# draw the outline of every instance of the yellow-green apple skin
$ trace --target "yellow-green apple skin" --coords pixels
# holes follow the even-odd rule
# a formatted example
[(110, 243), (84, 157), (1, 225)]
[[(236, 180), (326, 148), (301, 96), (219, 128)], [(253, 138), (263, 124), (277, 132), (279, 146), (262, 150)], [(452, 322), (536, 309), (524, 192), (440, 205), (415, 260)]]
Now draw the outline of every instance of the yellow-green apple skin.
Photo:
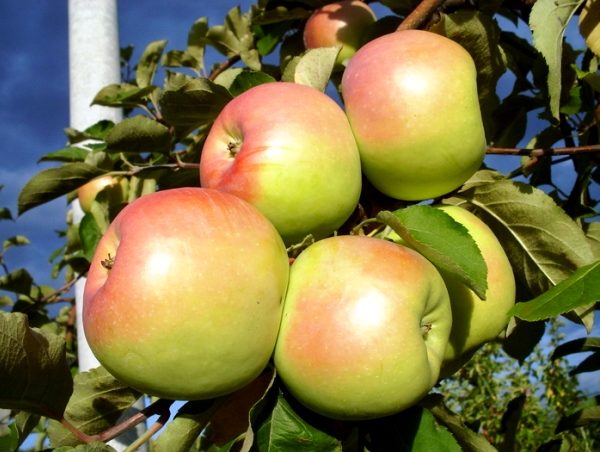
[(450, 332), (452, 319), (448, 294), (441, 276), (434, 266), (414, 250), (384, 240), (361, 236), (334, 236), (314, 243), (302, 252), (291, 266), (288, 291), (285, 299), (281, 327), (273, 359), (279, 376), (292, 395), (308, 408), (327, 417), (343, 420), (372, 419), (396, 413), (416, 403), (431, 389), (437, 379)]
[(499, 241), (490, 228), (477, 216), (465, 209), (457, 206), (440, 206), (438, 207), (466, 228), (477, 244), (487, 266), (487, 284), (486, 299), (482, 300), (471, 290), (456, 278), (441, 272), (449, 292), (452, 307), (453, 325), (442, 368), (442, 375), (450, 375), (464, 364), (481, 345), (496, 338), (507, 326), (509, 319), (509, 312), (515, 303), (516, 291), (515, 277), (509, 260)]
[(590, 50), (597, 56), (600, 56), (600, 0), (587, 0), (581, 10), (578, 23), (580, 32)]
[(117, 202), (123, 201), (123, 194), (119, 179), (111, 175), (105, 175), (93, 179), (77, 189), (77, 194), (81, 209), (85, 212), (90, 212), (92, 204), (99, 192), (105, 189), (110, 190), (109, 197)]
[(335, 62), (339, 65), (343, 64), (353, 56), (362, 43), (362, 38), (367, 28), (376, 21), (375, 12), (365, 3), (358, 0), (347, 0), (327, 4), (313, 12), (305, 24), (303, 34), (304, 44), (307, 49), (326, 47), (341, 47), (340, 51)]
[(147, 394), (163, 398), (190, 400), (211, 398), (237, 390), (256, 378), (267, 364), (273, 351), (279, 326), (283, 297), (288, 280), (289, 264), (284, 244), (272, 224), (250, 204), (230, 194), (204, 188), (179, 188), (146, 195), (124, 208), (113, 221), (100, 241), (92, 261), (84, 291), (83, 324), (86, 337), (95, 356), (117, 379)]
[(272, 82), (251, 88), (229, 102), (216, 119), (204, 144), (200, 161), (200, 177), (202, 186), (229, 192), (246, 200), (258, 208), (275, 226), (287, 244), (299, 242), (309, 234), (319, 238), (329, 235), (346, 221), (357, 206), (361, 188), (360, 159), (352, 131), (343, 110), (329, 97), (316, 89), (294, 83)]
[(480, 166), (485, 155), (486, 142), (478, 98), (476, 80), (476, 70), (472, 57), (463, 47), (448, 38), (423, 30), (407, 30), (396, 32), (374, 39), (359, 49), (349, 62), (342, 79), (342, 92), (346, 111), (358, 144), (365, 176), (382, 193), (399, 200), (421, 200), (438, 197), (460, 187)]

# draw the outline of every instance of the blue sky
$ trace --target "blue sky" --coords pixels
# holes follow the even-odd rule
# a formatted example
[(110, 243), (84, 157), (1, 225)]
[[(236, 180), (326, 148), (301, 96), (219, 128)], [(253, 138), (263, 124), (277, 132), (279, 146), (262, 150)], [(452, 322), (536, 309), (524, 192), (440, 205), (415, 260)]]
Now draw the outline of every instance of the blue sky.
[[(0, 118), (0, 183), (5, 187), (0, 192), (0, 207), (9, 207), (16, 217), (17, 194), (28, 179), (47, 165), (35, 163), (42, 154), (64, 147), (66, 140), (62, 130), (69, 125), (67, 1), (20, 0), (0, 2), (0, 17), (3, 33), (0, 42), (0, 97), (1, 101)], [(185, 48), (188, 29), (196, 18), (208, 16), (210, 25), (221, 23), (227, 11), (239, 3), (245, 11), (251, 2), (226, 0), (217, 1), (199, 0), (143, 1), (121, 0), (119, 6), (120, 46), (133, 45), (136, 50), (132, 61), (136, 61), (146, 44), (153, 40), (168, 39), (168, 50)], [(31, 271), (38, 282), (56, 284), (49, 277), (51, 267), (47, 260), (51, 252), (63, 244), (54, 231), (64, 228), (66, 201), (62, 198), (26, 213), (15, 222), (0, 221), (0, 240), (18, 234), (26, 235), (33, 242), (29, 246), (9, 251), (6, 257), (11, 270), (24, 265)], [(583, 330), (578, 328), (574, 335), (583, 336)]]

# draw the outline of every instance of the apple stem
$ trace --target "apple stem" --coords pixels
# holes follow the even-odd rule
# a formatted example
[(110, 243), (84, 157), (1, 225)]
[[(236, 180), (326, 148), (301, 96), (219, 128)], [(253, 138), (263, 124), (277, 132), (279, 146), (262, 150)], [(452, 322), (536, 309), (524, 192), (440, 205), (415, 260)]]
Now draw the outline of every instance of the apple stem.
[(400, 31), (412, 29), (417, 29), (426, 22), (435, 10), (442, 6), (445, 0), (422, 0), (409, 15), (405, 17), (398, 27), (396, 31)]
[(231, 158), (235, 158), (240, 151), (241, 143), (242, 142), (236, 141), (232, 141), (227, 144), (227, 149), (229, 152)]

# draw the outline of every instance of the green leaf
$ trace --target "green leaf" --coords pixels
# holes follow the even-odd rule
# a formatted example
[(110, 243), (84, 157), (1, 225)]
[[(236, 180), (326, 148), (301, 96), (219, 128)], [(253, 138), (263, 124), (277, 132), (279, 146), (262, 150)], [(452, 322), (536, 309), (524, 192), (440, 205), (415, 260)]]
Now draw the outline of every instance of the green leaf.
[(170, 86), (163, 93), (160, 99), (160, 107), (165, 120), (170, 124), (179, 128), (192, 129), (213, 121), (223, 108), (232, 98), (231, 94), (223, 87), (205, 78), (190, 79), (180, 76), (175, 76), (170, 79)]
[(4, 241), (3, 246), (4, 251), (5, 251), (10, 248), (16, 246), (22, 246), (27, 245), (31, 243), (27, 237), (21, 235), (17, 235), (9, 238)]
[(593, 407), (585, 408), (565, 417), (560, 420), (556, 429), (556, 433), (572, 429), (594, 423), (600, 422), (600, 406), (595, 406)]
[(20, 268), (2, 276), (0, 276), (0, 290), (3, 290), (16, 293), (18, 294), (29, 295), (33, 283), (33, 279), (27, 270), (23, 268)]
[(138, 115), (130, 118), (127, 118), (115, 125), (106, 138), (109, 151), (120, 152), (168, 152), (171, 147), (171, 136), (168, 127), (154, 120), (142, 115)]
[(496, 173), (488, 171), (480, 171), (471, 178), (455, 196), (444, 200), (444, 203), (460, 205), (467, 208), (475, 208), (474, 212), (484, 220), (499, 239), (508, 255), (519, 283), (530, 291), (533, 297), (539, 295), (568, 277), (578, 268), (594, 261), (593, 254), (583, 231), (561, 208), (556, 205), (553, 199), (542, 191), (529, 185), (504, 179)]
[(116, 449), (109, 445), (98, 441), (94, 441), (86, 444), (81, 444), (74, 447), (70, 446), (64, 446), (53, 449), (53, 452), (116, 452)]
[[(89, 435), (97, 434), (114, 425), (124, 412), (132, 406), (141, 395), (139, 392), (119, 382), (102, 367), (98, 367), (87, 372), (80, 373), (75, 376), (73, 394), (66, 408), (65, 418), (79, 430)], [(49, 423), (48, 434), (53, 447), (66, 446), (75, 446), (81, 442), (60, 423), (54, 421)]]
[(341, 441), (305, 421), (291, 406), (280, 392), (276, 403), (268, 418), (258, 430), (255, 435), (255, 445), (258, 450), (281, 451), (305, 450), (342, 451)]
[(102, 236), (102, 232), (98, 226), (94, 217), (91, 213), (87, 213), (82, 219), (79, 225), (79, 234), (80, 236), (83, 254), (86, 259), (91, 262), (96, 248), (99, 241)]
[(437, 423), (432, 413), (421, 406), (414, 406), (396, 415), (378, 420), (367, 426), (367, 432), (370, 439), (369, 450), (422, 452), (437, 451), (458, 452), (462, 450), (454, 437), (446, 428)]
[(429, 409), (437, 421), (451, 431), (457, 441), (464, 451), (491, 452), (497, 450), (482, 436), (477, 434), (466, 425), (460, 416), (448, 409), (443, 402), (443, 397), (439, 394), (434, 393), (427, 396), (420, 404)]
[(136, 83), (139, 88), (145, 88), (151, 85), (159, 62), (167, 43), (167, 40), (157, 40), (159, 41), (154, 41), (148, 44), (141, 56), (136, 69)]
[(0, 209), (0, 220), (13, 220), (12, 214), (9, 208), (3, 207), (1, 208)]
[(584, 0), (539, 0), (534, 3), (529, 19), (529, 26), (532, 31), (534, 45), (543, 56), (548, 67), (548, 77), (547, 81), (550, 104), (550, 109), (552, 116), (558, 119), (562, 84), (562, 58), (564, 33), (569, 21)]
[(251, 29), (251, 15), (247, 13), (242, 14), (239, 6), (231, 9), (226, 16), (224, 24), (211, 27), (206, 34), (207, 41), (220, 52), (229, 57), (239, 55), (244, 63), (251, 69), (257, 71), (261, 69), (260, 59), (257, 51), (254, 47), (254, 36)]
[(140, 88), (141, 87), (126, 83), (121, 83), (119, 84), (112, 84), (102, 88), (96, 95), (92, 101), (92, 105), (97, 105), (113, 107), (135, 107), (143, 105), (146, 105), (148, 96), (153, 92), (157, 90), (156, 86), (151, 85)]
[(575, 375), (586, 372), (595, 372), (600, 370), (600, 352), (594, 352), (579, 363), (570, 373), (571, 375)]
[(214, 400), (208, 401), (195, 401), (185, 403), (178, 411), (175, 417), (167, 424), (153, 444), (152, 452), (188, 451), (207, 424), (218, 405)]
[(28, 436), (37, 426), (40, 420), (40, 414), (33, 414), (25, 411), (21, 411), (15, 415), (15, 423), (14, 423), (18, 437), (17, 446), (16, 444), (15, 450), (18, 450), (19, 446), (26, 440)]
[(600, 351), (600, 337), (587, 337), (569, 341), (558, 346), (554, 351), (551, 356), (552, 360), (556, 359), (572, 354), (584, 352), (596, 351)]
[(200, 19), (196, 20), (188, 32), (187, 49), (185, 53), (191, 56), (195, 60), (196, 64), (193, 68), (198, 72), (201, 72), (204, 68), (204, 57), (206, 40), (206, 36), (208, 32), (208, 19), (205, 17), (201, 17)]
[(73, 384), (66, 358), (65, 342), (62, 338), (37, 329), (29, 327), (27, 316), (20, 313), (6, 313), (0, 311), (0, 373), (2, 380), (0, 387), (0, 407), (26, 411), (59, 420), (63, 413), (73, 389)]
[(201, 65), (192, 55), (185, 51), (174, 50), (167, 53), (163, 58), (161, 64), (166, 67), (184, 67), (195, 68)]
[(333, 70), (337, 56), (342, 47), (329, 47), (327, 48), (320, 48), (310, 49), (304, 52), (301, 56), (293, 58), (291, 62), (285, 67), (282, 77), (282, 81), (292, 82), (312, 87), (324, 92)]
[(26, 184), (21, 191), (18, 198), (18, 209), (19, 215), (35, 207), (55, 199), (72, 191), (83, 185), (90, 180), (106, 172), (102, 169), (80, 162), (71, 163), (55, 168), (50, 168), (43, 170), (31, 178)]
[(229, 88), (229, 90), (234, 97), (249, 89), (255, 86), (266, 83), (275, 82), (276, 80), (271, 76), (267, 74), (262, 72), (248, 71), (243, 71), (236, 76)]
[(585, 306), (600, 301), (600, 260), (593, 264), (579, 268), (572, 275), (533, 300), (526, 302), (517, 303), (511, 311), (511, 314), (528, 321), (533, 321), (551, 318), (570, 311), (578, 307)]
[[(69, 139), (69, 144), (74, 144), (90, 140), (104, 140), (106, 136), (115, 124), (109, 120), (102, 120), (82, 131), (80, 131), (70, 128), (65, 129), (65, 133)], [(86, 142), (86, 148), (88, 145)]]
[(484, 299), (487, 288), (487, 267), (478, 247), (466, 228), (440, 209), (424, 205), (416, 205), (393, 212), (383, 211), (377, 215), (377, 219), (388, 225), (411, 247), (426, 257), (439, 269), (445, 273), (454, 275), (476, 293), (479, 298)]
[(69, 162), (80, 162), (84, 161), (89, 152), (88, 150), (80, 147), (72, 146), (52, 152), (46, 154), (41, 157), (38, 162), (48, 161)]

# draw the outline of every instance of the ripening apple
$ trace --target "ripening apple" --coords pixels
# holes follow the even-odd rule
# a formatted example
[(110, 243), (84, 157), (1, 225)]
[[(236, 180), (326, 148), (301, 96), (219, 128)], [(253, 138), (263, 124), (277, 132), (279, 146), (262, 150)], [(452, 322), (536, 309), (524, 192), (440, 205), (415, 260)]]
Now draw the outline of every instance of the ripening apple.
[(336, 64), (343, 64), (353, 56), (362, 43), (362, 39), (367, 28), (376, 21), (376, 16), (370, 7), (362, 1), (356, 0), (346, 0), (327, 4), (313, 12), (306, 23), (303, 34), (304, 44), (307, 49), (326, 47), (342, 47), (336, 59)]
[(587, 0), (584, 4), (580, 12), (578, 23), (580, 32), (590, 50), (597, 56), (600, 56), (600, 0)]
[(119, 203), (123, 201), (124, 197), (120, 179), (111, 175), (104, 175), (93, 179), (77, 189), (77, 194), (81, 209), (85, 212), (90, 212), (92, 204), (99, 192), (105, 190), (109, 190), (109, 199), (114, 200), (114, 202)]
[(438, 378), (452, 323), (450, 303), (442, 277), (432, 264), (414, 250), (384, 240), (361, 236), (334, 236), (314, 243), (302, 252), (291, 266), (288, 290), (284, 304), (281, 327), (274, 354), (274, 362), (279, 376), (292, 395), (308, 408), (325, 416), (342, 420), (356, 420), (376, 418), (396, 413), (418, 402), (432, 387)]
[(352, 131), (343, 110), (329, 97), (316, 89), (294, 83), (274, 82), (253, 87), (229, 102), (216, 119), (205, 141), (200, 160), (200, 177), (202, 186), (226, 191), (242, 198), (254, 205), (273, 223), (287, 244), (299, 242), (309, 234), (319, 238), (329, 235), (346, 221), (357, 206), (361, 188), (361, 176), (360, 159)]
[(399, 200), (421, 200), (437, 197), (458, 188), (480, 167), (485, 153), (486, 141), (477, 93), (476, 70), (472, 57), (463, 47), (448, 38), (423, 30), (405, 30), (391, 33), (370, 41), (353, 56), (343, 74), (342, 91), (346, 112), (355, 135), (359, 149), (364, 173), (370, 182), (382, 193)]
[(256, 378), (267, 364), (273, 351), (279, 326), (283, 296), (288, 282), (289, 264), (284, 244), (272, 224), (250, 204), (230, 194), (204, 188), (178, 188), (146, 195), (124, 208), (113, 221), (100, 241), (92, 261), (84, 291), (83, 322), (86, 337), (95, 356), (117, 379), (147, 394), (170, 399), (206, 399), (233, 392)]
[(507, 326), (509, 319), (509, 312), (515, 303), (516, 291), (515, 278), (510, 262), (499, 241), (492, 231), (482, 220), (466, 209), (456, 206), (440, 206), (441, 209), (466, 228), (477, 244), (487, 266), (487, 286), (486, 299), (482, 300), (471, 290), (456, 278), (441, 272), (449, 292), (452, 308), (453, 324), (442, 368), (442, 374), (450, 375), (464, 364), (481, 345), (496, 338)]

